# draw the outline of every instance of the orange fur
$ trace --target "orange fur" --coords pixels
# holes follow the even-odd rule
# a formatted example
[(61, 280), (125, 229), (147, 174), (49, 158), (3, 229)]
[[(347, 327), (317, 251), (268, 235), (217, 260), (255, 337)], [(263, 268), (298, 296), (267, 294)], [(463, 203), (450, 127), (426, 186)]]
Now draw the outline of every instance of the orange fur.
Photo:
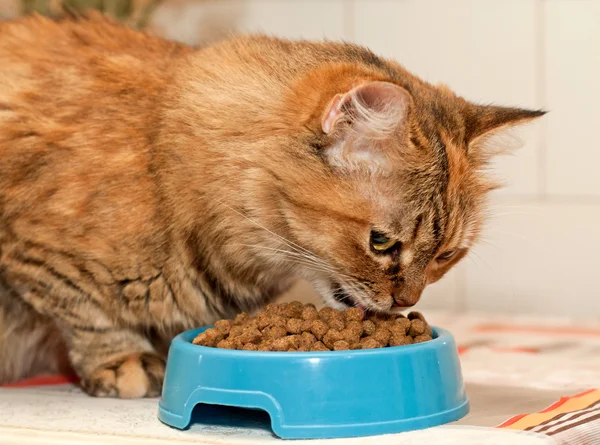
[[(470, 104), (447, 89), (426, 84), (394, 62), (379, 58), (362, 47), (337, 43), (292, 42), (260, 36), (238, 37), (198, 50), (130, 30), (94, 14), (87, 20), (54, 22), (36, 16), (0, 25), (0, 225), (0, 307), (0, 312), (15, 300), (31, 315), (10, 321), (6, 330), (36, 316), (46, 328), (57, 330), (67, 346), (70, 361), (90, 394), (128, 397), (158, 394), (164, 357), (147, 333), (163, 341), (175, 333), (240, 311), (255, 309), (286, 289), (299, 275), (309, 279), (330, 305), (355, 304), (378, 312), (416, 303), (425, 284), (437, 280), (464, 255), (477, 237), (488, 184), (481, 172), (488, 158), (471, 142), (498, 128), (534, 118), (541, 112), (483, 107)], [(376, 229), (398, 241), (394, 249), (380, 255), (370, 248), (370, 233)], [(336, 95), (353, 98), (342, 103), (332, 131), (322, 131), (323, 115)], [(405, 111), (375, 118), (389, 108), (388, 93), (407, 107)], [(0, 382), (31, 371), (0, 369)], [(376, 136), (377, 128), (366, 128), (374, 122), (386, 122), (386, 133)], [(11, 354), (35, 354), (31, 344)], [(444, 262), (437, 255), (453, 250), (458, 253)]]

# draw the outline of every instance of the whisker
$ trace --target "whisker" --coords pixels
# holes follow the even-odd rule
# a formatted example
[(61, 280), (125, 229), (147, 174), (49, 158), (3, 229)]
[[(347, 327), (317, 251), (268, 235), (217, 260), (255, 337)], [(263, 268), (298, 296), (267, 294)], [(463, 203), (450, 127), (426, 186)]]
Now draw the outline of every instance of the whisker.
[(311, 251), (295, 243), (280, 235), (275, 233), (251, 218), (245, 215), (231, 206), (221, 201), (216, 201), (218, 202), (241, 216), (258, 227), (266, 231), (270, 234), (280, 239), (293, 248), (299, 249), (307, 253), (307, 254), (314, 255)]
[(266, 246), (240, 243), (239, 245), (254, 248), (272, 251), (299, 258), (307, 261), (328, 271), (350, 279), (356, 279), (350, 275), (341, 272), (336, 268), (319, 258), (313, 255), (308, 256), (301, 252), (289, 251), (284, 249), (280, 249)]
[(484, 238), (480, 238), (479, 241), (481, 243), (488, 245), (497, 249), (501, 252), (504, 253), (504, 250), (498, 246), (490, 242), (486, 239)]
[(482, 262), (483, 262), (486, 267), (491, 271), (493, 271), (493, 269), (487, 261), (474, 250), (472, 250), (471, 249), (470, 254), (474, 255)]

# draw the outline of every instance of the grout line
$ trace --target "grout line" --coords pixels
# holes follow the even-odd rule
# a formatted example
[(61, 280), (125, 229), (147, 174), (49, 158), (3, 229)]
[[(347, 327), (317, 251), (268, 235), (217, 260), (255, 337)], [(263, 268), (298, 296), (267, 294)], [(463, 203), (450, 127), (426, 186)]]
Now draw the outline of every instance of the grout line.
[[(546, 74), (547, 65), (546, 60), (546, 23), (545, 4), (544, 0), (537, 0), (535, 4), (535, 34), (536, 38), (535, 47), (536, 62), (535, 60), (536, 100), (537, 107), (547, 107)], [(543, 118), (539, 128), (537, 129), (538, 137), (537, 145), (538, 151), (537, 165), (538, 169), (538, 194), (544, 198), (548, 196), (548, 159), (547, 146), (548, 116)]]
[(339, 0), (342, 1), (343, 6), (342, 27), (344, 36), (344, 40), (350, 42), (355, 41), (355, 31), (354, 27), (355, 21), (355, 0)]

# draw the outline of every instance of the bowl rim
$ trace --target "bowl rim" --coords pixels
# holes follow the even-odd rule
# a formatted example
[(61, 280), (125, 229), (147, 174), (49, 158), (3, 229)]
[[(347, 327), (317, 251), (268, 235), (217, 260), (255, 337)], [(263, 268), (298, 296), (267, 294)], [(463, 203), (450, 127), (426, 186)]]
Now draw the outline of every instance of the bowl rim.
[(252, 351), (225, 349), (192, 344), (192, 339), (197, 335), (213, 326), (206, 326), (182, 332), (173, 339), (171, 347), (187, 354), (209, 354), (224, 357), (247, 358), (297, 359), (316, 358), (322, 359), (326, 358), (353, 357), (375, 356), (403, 355), (441, 348), (454, 341), (450, 332), (446, 330), (432, 325), (433, 339), (426, 342), (421, 343), (372, 349), (344, 350), (340, 351), (298, 351), (294, 352), (280, 351)]

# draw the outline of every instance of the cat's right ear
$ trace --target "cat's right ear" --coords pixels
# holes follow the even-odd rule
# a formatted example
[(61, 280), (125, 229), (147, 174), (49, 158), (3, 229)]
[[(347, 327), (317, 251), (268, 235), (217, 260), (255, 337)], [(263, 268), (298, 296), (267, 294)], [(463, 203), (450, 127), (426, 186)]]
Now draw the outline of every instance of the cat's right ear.
[(381, 138), (385, 137), (397, 130), (405, 120), (411, 99), (409, 94), (404, 88), (388, 82), (372, 81), (360, 85), (343, 94), (338, 94), (331, 100), (322, 116), (321, 124), (324, 134), (330, 134), (340, 127), (345, 124), (357, 132), (363, 132), (365, 136), (371, 136)]
[(333, 137), (337, 142), (325, 153), (330, 163), (338, 166), (352, 169), (366, 167), (371, 170), (379, 168), (386, 164), (387, 151), (386, 142), (395, 137), (399, 137), (405, 132), (408, 115), (412, 99), (410, 95), (404, 88), (388, 82), (376, 81), (362, 83), (343, 94), (338, 94), (332, 98), (321, 117), (321, 128), (324, 133)]

